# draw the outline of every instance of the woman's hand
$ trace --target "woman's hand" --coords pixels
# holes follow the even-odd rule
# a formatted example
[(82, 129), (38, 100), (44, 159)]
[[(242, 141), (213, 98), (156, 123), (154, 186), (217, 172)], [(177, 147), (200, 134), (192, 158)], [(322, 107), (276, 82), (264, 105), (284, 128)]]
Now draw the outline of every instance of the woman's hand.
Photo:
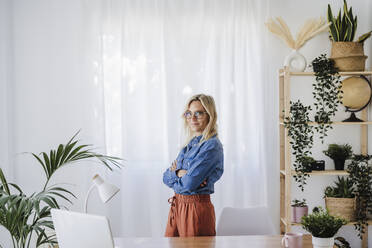
[(187, 172), (187, 170), (184, 170), (182, 169), (177, 171), (177, 176), (179, 177), (183, 177)]
[(177, 166), (177, 161), (175, 161), (177, 160), (173, 161), (172, 166), (171, 165), (170, 169), (172, 172), (176, 170)]
[(205, 180), (201, 183), (200, 187), (205, 187), (207, 184), (207, 180)]

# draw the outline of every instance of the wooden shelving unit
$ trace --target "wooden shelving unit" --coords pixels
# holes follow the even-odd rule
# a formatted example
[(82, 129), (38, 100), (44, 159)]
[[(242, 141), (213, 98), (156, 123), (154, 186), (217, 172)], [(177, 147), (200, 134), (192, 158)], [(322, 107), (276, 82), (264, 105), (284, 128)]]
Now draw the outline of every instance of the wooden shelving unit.
[[(289, 115), (290, 107), (290, 87), (291, 77), (296, 76), (314, 76), (314, 72), (290, 72), (288, 67), (279, 70), (279, 120), (280, 142), (280, 220), (280, 225), (281, 233), (290, 232), (292, 226), (301, 224), (291, 222), (291, 189), (292, 177), (296, 172), (292, 169), (291, 158), (291, 152), (290, 139), (288, 136), (287, 129), (285, 128), (283, 123), (284, 117)], [(368, 121), (367, 109), (364, 109), (361, 113), (361, 119), (366, 122), (333, 122), (332, 125), (353, 125), (360, 126), (361, 128), (360, 140), (361, 154), (367, 154), (368, 150), (368, 125), (372, 125), (372, 121)], [(314, 171), (308, 174), (312, 176), (349, 175), (346, 171), (327, 170), (323, 171)], [(340, 75), (345, 76), (361, 75), (370, 76), (372, 75), (372, 71), (365, 71), (361, 72), (341, 72)], [(362, 241), (362, 247), (364, 248), (368, 247), (368, 230), (364, 235)], [(317, 125), (317, 123), (311, 122), (310, 125)], [(352, 225), (355, 223), (352, 222), (347, 225)], [(372, 220), (368, 222), (372, 224)]]

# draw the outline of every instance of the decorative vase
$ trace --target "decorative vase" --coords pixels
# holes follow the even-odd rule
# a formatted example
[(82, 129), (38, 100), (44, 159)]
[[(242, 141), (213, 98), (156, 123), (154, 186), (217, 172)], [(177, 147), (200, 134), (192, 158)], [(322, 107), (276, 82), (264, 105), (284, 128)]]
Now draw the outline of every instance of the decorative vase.
[(300, 223), (301, 222), (301, 218), (308, 215), (308, 206), (304, 206), (306, 207), (292, 207), (292, 222), (296, 223)]
[(302, 72), (305, 70), (307, 63), (307, 62), (304, 56), (296, 50), (292, 50), (292, 52), (288, 55), (286, 57), (284, 63), (284, 65), (289, 67), (290, 71), (297, 72)]
[(335, 159), (333, 160), (335, 165), (335, 170), (344, 170), (345, 160), (346, 159)]
[(365, 62), (367, 58), (364, 53), (364, 48), (363, 43), (357, 42), (332, 42), (331, 55), (331, 59), (335, 60), (335, 67), (337, 67), (339, 71), (365, 71)]
[(330, 238), (319, 238), (312, 236), (312, 240), (313, 248), (333, 248), (334, 244), (334, 237)]

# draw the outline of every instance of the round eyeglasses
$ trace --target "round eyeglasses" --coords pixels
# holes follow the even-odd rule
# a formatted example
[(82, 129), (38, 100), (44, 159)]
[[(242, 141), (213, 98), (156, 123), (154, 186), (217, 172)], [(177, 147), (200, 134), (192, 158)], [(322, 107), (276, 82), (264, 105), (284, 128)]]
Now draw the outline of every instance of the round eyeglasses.
[(197, 111), (193, 113), (191, 111), (187, 111), (184, 113), (184, 117), (187, 119), (191, 119), (193, 116), (197, 119), (200, 119), (204, 117), (205, 113), (206, 114), (208, 113), (205, 111)]

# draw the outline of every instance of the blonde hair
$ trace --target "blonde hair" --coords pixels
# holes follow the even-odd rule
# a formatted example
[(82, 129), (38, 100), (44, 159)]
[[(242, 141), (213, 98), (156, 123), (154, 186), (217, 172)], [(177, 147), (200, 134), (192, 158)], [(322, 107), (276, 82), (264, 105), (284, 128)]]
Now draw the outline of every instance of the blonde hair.
[[(200, 143), (205, 141), (209, 139), (215, 135), (217, 135), (217, 114), (216, 109), (215, 102), (212, 96), (210, 96), (202, 94), (198, 94), (196, 95), (195, 95), (190, 98), (185, 106), (185, 109), (184, 114), (189, 108), (191, 103), (195, 101), (200, 101), (205, 110), (208, 114), (208, 119), (209, 117), (208, 123), (202, 134), (202, 138), (200, 141)], [(184, 119), (184, 128), (186, 136), (186, 141), (185, 146), (187, 145), (194, 136), (194, 134), (190, 128), (188, 124), (187, 120), (183, 115)]]

